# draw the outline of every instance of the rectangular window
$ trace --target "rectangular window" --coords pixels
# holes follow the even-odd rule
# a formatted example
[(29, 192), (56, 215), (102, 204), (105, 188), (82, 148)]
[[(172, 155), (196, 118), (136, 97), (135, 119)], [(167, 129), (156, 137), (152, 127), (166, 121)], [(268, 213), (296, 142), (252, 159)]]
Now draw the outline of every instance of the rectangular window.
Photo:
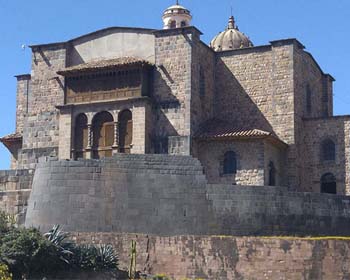
[(306, 109), (308, 114), (310, 114), (312, 110), (312, 95), (311, 90), (309, 85), (308, 84), (306, 91)]

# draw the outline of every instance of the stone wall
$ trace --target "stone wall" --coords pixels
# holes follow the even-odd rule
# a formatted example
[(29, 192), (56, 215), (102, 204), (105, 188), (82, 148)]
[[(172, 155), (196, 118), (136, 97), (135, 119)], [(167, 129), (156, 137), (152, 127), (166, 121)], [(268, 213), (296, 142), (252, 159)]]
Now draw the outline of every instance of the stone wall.
[(271, 45), (223, 52), (217, 54), (217, 61), (215, 74), (216, 80), (216, 104), (215, 113), (218, 118), (230, 121), (238, 127), (243, 127), (247, 129), (257, 128), (262, 130), (274, 132), (283, 141), (289, 145), (287, 156), (288, 157), (286, 172), (287, 183), (291, 186), (298, 186), (298, 170), (296, 164), (295, 130), (294, 125), (294, 92), (293, 51), (297, 44), (296, 40), (282, 40), (280, 41), (271, 42)]
[[(236, 185), (264, 185), (264, 141), (260, 140), (245, 140), (227, 141), (223, 140), (221, 141), (204, 141), (198, 143), (198, 157), (204, 168), (204, 172), (207, 178), (210, 183), (219, 183)], [(223, 168), (224, 154), (229, 151), (233, 151), (236, 155), (237, 165), (237, 174), (223, 174)]]
[(269, 172), (270, 168), (269, 165), (271, 162), (274, 164), (275, 170), (275, 178), (276, 180), (275, 185), (278, 186), (287, 186), (286, 177), (286, 160), (287, 148), (280, 145), (278, 145), (265, 141), (264, 144), (264, 172), (265, 176), (264, 181), (264, 185), (267, 186), (269, 185)]
[[(155, 43), (156, 69), (154, 72), (154, 85), (153, 96), (157, 105), (155, 109), (156, 119), (156, 138), (165, 138), (169, 136), (189, 136), (191, 132), (191, 126), (190, 122), (191, 114), (192, 71), (192, 55), (193, 41), (198, 40), (199, 32), (195, 28), (187, 27), (187, 28), (171, 30), (163, 30), (155, 32)], [(189, 155), (191, 151), (187, 150), (185, 154)]]
[[(303, 130), (305, 135), (304, 141), (305, 149), (304, 158), (306, 175), (301, 185), (301, 189), (305, 191), (320, 192), (321, 177), (326, 173), (330, 172), (335, 175), (337, 184), (337, 193), (345, 195), (350, 195), (350, 165), (349, 161), (350, 147), (350, 116), (340, 116), (338, 117), (322, 118), (308, 119), (304, 120)], [(336, 156), (335, 161), (323, 161), (321, 154), (321, 143), (326, 139), (332, 139), (336, 146)]]
[(224, 280), (231, 279), (260, 279), (319, 280), (348, 279), (350, 275), (350, 269), (348, 264), (350, 260), (350, 240), (323, 239), (325, 240), (286, 238), (233, 237), (227, 236), (172, 236), (164, 237), (148, 235), (105, 233), (72, 233), (73, 239), (80, 243), (112, 244), (118, 253), (120, 260), (120, 268), (128, 269), (130, 261), (130, 248), (132, 240), (136, 241), (137, 259), (137, 270), (150, 274), (164, 273), (172, 279), (220, 279)]
[(16, 76), (17, 80), (17, 84), (16, 103), (16, 132), (18, 133), (22, 133), (23, 131), (24, 118), (28, 111), (29, 100), (30, 96), (30, 82), (31, 76), (29, 75), (18, 75), (20, 76)]
[(18, 168), (34, 168), (37, 162), (39, 157), (51, 155), (57, 156), (58, 152), (59, 134), (59, 115), (55, 106), (64, 104), (64, 79), (58, 76), (56, 72), (64, 68), (66, 61), (66, 50), (64, 44), (50, 44), (52, 45), (32, 46), (32, 63), (31, 80), (30, 84), (31, 88), (29, 101), (26, 114), (23, 120), (23, 148), (19, 157), (18, 164)]
[(195, 37), (194, 39), (192, 51), (192, 76), (191, 74), (192, 82), (191, 107), (191, 128), (192, 134), (195, 134), (202, 124), (214, 117), (215, 93), (215, 71), (216, 59), (215, 52), (202, 42), (199, 37)]
[[(319, 235), (329, 234), (338, 235), (350, 235), (350, 198), (345, 196), (313, 193), (289, 192), (283, 187), (275, 187), (233, 186), (232, 184), (208, 185), (199, 161), (191, 157), (160, 155), (128, 155), (118, 154), (111, 158), (102, 160), (56, 161), (38, 163), (33, 182), (33, 188), (28, 205), (26, 226), (34, 225), (44, 231), (56, 224), (62, 225), (64, 229), (69, 231), (120, 232), (133, 232), (162, 235), (189, 234), (262, 235), (278, 234)], [(262, 169), (265, 162), (262, 158)]]
[(6, 213), (14, 215), (17, 220), (18, 224), (23, 224), (26, 211), (27, 204), (31, 189), (34, 170), (2, 170), (0, 173), (0, 211), (5, 211)]

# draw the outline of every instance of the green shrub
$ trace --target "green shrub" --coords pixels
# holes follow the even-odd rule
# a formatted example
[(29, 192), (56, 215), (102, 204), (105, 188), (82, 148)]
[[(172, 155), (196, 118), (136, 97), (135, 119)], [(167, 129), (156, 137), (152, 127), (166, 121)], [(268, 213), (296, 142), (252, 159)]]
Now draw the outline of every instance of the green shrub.
[(68, 239), (68, 234), (60, 230), (59, 226), (55, 226), (47, 233), (43, 235), (37, 229), (15, 228), (9, 221), (6, 215), (0, 214), (0, 263), (5, 263), (13, 275), (14, 279), (21, 279), (22, 277), (33, 278), (39, 278), (45, 276), (52, 276), (59, 272), (70, 270), (83, 271), (81, 270), (108, 271), (118, 271), (118, 258), (111, 245), (99, 245), (101, 246), (86, 245), (78, 246)]
[(117, 269), (118, 265), (118, 258), (112, 246), (110, 245), (101, 245), (97, 246), (91, 245), (81, 245), (74, 248), (72, 261), (74, 266), (81, 269), (86, 270), (92, 270), (96, 271), (107, 270), (113, 270)]
[(22, 276), (31, 277), (38, 275), (43, 275), (55, 273), (56, 271), (64, 269), (66, 264), (60, 259), (60, 255), (56, 246), (45, 238), (38, 230), (33, 228), (29, 229), (16, 229), (14, 228), (4, 235), (1, 242), (0, 251), (0, 260), (8, 265), (15, 278), (21, 278)]
[(5, 264), (0, 263), (0, 280), (12, 280), (12, 275), (9, 271), (8, 266)]

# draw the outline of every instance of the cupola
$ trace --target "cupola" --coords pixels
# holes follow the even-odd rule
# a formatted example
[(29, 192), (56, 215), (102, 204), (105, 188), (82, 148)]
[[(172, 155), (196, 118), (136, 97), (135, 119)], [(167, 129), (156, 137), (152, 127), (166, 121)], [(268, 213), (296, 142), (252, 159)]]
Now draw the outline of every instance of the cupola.
[(192, 17), (190, 11), (184, 7), (180, 5), (178, 1), (177, 0), (175, 5), (171, 6), (165, 10), (162, 17), (164, 25), (163, 29), (170, 29), (183, 27), (190, 26)]
[(227, 27), (225, 31), (221, 32), (211, 41), (210, 46), (213, 50), (218, 52), (243, 48), (252, 47), (253, 45), (249, 38), (246, 35), (239, 31), (238, 27), (236, 24), (233, 16), (229, 17), (229, 22)]

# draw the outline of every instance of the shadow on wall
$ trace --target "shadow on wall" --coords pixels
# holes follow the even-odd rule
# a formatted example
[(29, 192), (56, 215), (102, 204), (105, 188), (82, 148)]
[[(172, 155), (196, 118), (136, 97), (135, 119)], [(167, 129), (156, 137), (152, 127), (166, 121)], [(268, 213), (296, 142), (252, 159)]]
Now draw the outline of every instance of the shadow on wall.
[(273, 128), (258, 107), (250, 97), (240, 83), (221, 59), (219, 59), (216, 66), (217, 70), (216, 78), (217, 77), (216, 87), (217, 95), (214, 114), (218, 117), (234, 124), (234, 127), (248, 129), (261, 129), (270, 132), (274, 132)]
[[(155, 123), (153, 134), (156, 141), (160, 141), (164, 142), (170, 136), (179, 136), (179, 132), (174, 126), (170, 119), (175, 120), (177, 115), (180, 115), (182, 110), (180, 101), (172, 92), (172, 90), (168, 84), (174, 84), (174, 80), (164, 66), (154, 70), (154, 87), (152, 97), (155, 102), (153, 109), (153, 115), (155, 116), (154, 125)], [(156, 95), (156, 92), (161, 93)]]

